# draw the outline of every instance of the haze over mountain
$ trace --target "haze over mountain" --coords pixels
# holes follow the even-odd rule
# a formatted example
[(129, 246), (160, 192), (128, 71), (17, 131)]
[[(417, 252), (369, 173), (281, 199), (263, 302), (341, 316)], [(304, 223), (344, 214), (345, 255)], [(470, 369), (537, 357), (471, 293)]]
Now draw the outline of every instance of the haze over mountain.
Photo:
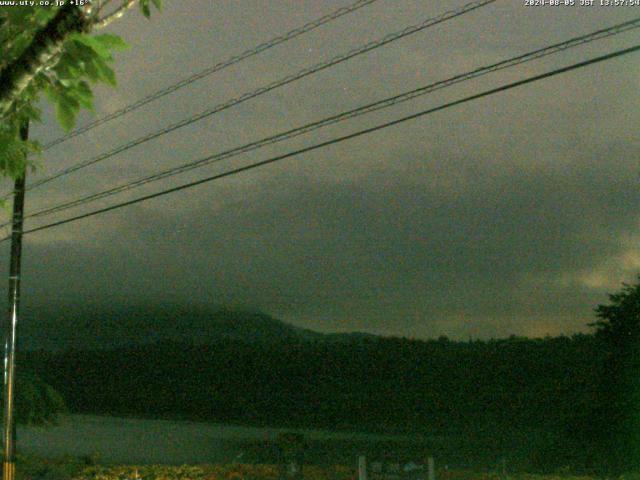
[(222, 340), (239, 340), (251, 343), (269, 343), (285, 341), (339, 341), (356, 336), (374, 336), (361, 333), (325, 334), (287, 324), (264, 313), (229, 309), (223, 307), (163, 305), (148, 306), (92, 305), (41, 306), (25, 307), (21, 313), (18, 330), (19, 348), (27, 350), (101, 349), (152, 343), (165, 340), (179, 341), (200, 344), (211, 343)]

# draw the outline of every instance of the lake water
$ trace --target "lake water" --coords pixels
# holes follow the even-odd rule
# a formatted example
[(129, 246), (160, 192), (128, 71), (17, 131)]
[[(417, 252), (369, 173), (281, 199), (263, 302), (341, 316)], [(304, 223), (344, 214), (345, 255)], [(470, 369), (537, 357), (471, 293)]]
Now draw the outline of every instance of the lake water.
[[(47, 457), (66, 455), (82, 456), (97, 453), (103, 462), (147, 464), (152, 463), (174, 464), (193, 463), (225, 463), (233, 461), (243, 450), (239, 442), (254, 440), (273, 440), (282, 429), (272, 429), (235, 426), (198, 422), (122, 418), (87, 415), (69, 415), (61, 419), (59, 425), (47, 428), (17, 426), (17, 448), (19, 452), (32, 453)], [(317, 441), (356, 442), (395, 439), (401, 440), (410, 438), (307, 430), (302, 432), (308, 439)]]

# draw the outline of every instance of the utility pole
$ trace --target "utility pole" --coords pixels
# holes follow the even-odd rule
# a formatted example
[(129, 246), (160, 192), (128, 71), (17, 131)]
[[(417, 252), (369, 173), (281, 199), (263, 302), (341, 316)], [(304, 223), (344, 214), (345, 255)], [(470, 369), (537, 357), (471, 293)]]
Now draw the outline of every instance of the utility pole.
[[(16, 441), (14, 410), (14, 404), (16, 329), (18, 319), (20, 291), (21, 255), (24, 207), (26, 168), (24, 168), (20, 177), (15, 180), (12, 219), (11, 244), (8, 301), (8, 313), (5, 324), (4, 390), (3, 407), (3, 437), (4, 449), (2, 475), (2, 480), (15, 480), (15, 445)], [(22, 141), (28, 139), (29, 122), (25, 121), (21, 127), (20, 133)]]

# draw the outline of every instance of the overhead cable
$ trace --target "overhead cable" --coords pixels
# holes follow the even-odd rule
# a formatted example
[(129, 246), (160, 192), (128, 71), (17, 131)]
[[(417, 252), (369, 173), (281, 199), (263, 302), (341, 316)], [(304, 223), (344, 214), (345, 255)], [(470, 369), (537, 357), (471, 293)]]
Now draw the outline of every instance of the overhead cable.
[(210, 75), (240, 62), (315, 29), (323, 25), (379, 0), (359, 0), (351, 5), (341, 8), (279, 36), (256, 46), (228, 59), (206, 68), (192, 75), (162, 89), (156, 91), (140, 99), (135, 102), (80, 127), (44, 145), (42, 150), (47, 150), (55, 146), (135, 110), (151, 102), (163, 97)]
[(430, 18), (418, 24), (399, 31), (335, 57), (329, 60), (304, 69), (298, 72), (218, 105), (149, 134), (145, 135), (97, 156), (79, 163), (70, 166), (50, 176), (30, 184), (26, 190), (30, 190), (39, 187), (56, 179), (107, 159), (132, 148), (196, 122), (249, 100), (346, 61), (350, 59), (431, 27), (495, 2), (497, 0), (477, 0), (457, 9), (446, 12), (436, 17)]
[(390, 107), (453, 85), (491, 73), (515, 66), (588, 43), (622, 33), (640, 27), (640, 17), (635, 19), (526, 53), (443, 80), (353, 109), (295, 128), (237, 147), (227, 150), (206, 158), (190, 162), (95, 193), (34, 212), (26, 216), (26, 218), (41, 217), (46, 216), (108, 197), (157, 181), (180, 174), (279, 142), (331, 125), (372, 112)]
[[(270, 158), (198, 180), (134, 199), (40, 226), (24, 231), (24, 234), (29, 234), (80, 220), (180, 191), (267, 165), (292, 157), (365, 135), (449, 108), (551, 77), (628, 54), (639, 51), (640, 45), (617, 51), (521, 80), (507, 84), (431, 108), (426, 110), (333, 139)], [(6, 241), (10, 237), (6, 237), (0, 241)]]

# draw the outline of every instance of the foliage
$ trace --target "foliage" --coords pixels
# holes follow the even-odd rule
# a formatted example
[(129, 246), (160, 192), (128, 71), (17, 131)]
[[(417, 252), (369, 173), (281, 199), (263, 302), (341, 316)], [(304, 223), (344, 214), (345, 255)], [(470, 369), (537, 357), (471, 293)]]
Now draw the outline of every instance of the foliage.
[[(279, 466), (268, 464), (183, 465), (179, 466), (153, 465), (141, 465), (87, 466), (79, 459), (68, 457), (56, 459), (47, 459), (31, 456), (18, 455), (17, 480), (193, 480), (279, 480)], [(440, 480), (506, 480), (560, 480), (594, 480), (594, 477), (572, 475), (561, 473), (546, 475), (539, 475), (523, 473), (510, 474), (505, 477), (502, 473), (439, 468), (436, 472), (436, 477)], [(306, 480), (357, 480), (357, 474), (354, 467), (335, 465), (323, 467), (304, 465), (303, 476)], [(625, 474), (610, 480), (639, 480), (640, 475), (636, 474)]]
[(113, 61), (112, 51), (124, 50), (127, 46), (120, 37), (109, 34), (90, 36), (85, 34), (73, 33), (65, 43), (64, 50), (58, 62), (46, 77), (47, 81), (43, 82), (43, 91), (50, 102), (55, 105), (57, 118), (64, 129), (69, 130), (73, 127), (78, 113), (81, 107), (93, 110), (93, 95), (90, 83), (102, 82), (114, 87), (116, 86), (115, 74), (110, 65)]
[(498, 340), (463, 342), (438, 340), (428, 341), (375, 337), (332, 339), (283, 337), (281, 341), (251, 342), (229, 338), (205, 344), (170, 341), (97, 351), (33, 352), (24, 361), (62, 392), (73, 412), (182, 418), (240, 424), (370, 431), (380, 433), (423, 433), (426, 439), (441, 436), (447, 440), (433, 445), (440, 458), (451, 458), (450, 465), (495, 466), (503, 456), (510, 467), (550, 474), (561, 468), (584, 473), (619, 473), (640, 469), (638, 460), (640, 424), (640, 371), (637, 338), (639, 288), (636, 284), (608, 297), (611, 303), (597, 307), (596, 334), (540, 339), (513, 338)]
[(510, 464), (519, 463), (535, 471), (549, 470), (566, 465), (578, 466), (583, 447), (562, 429), (575, 410), (590, 403), (603, 360), (594, 336), (576, 336), (532, 340), (518, 338), (480, 342), (449, 342), (370, 338), (345, 341), (285, 341), (265, 344), (226, 340), (207, 345), (168, 342), (103, 351), (31, 352), (23, 361), (59, 389), (73, 412), (150, 417), (184, 418), (240, 424), (369, 431), (383, 434), (408, 432), (423, 433), (427, 438), (442, 435), (448, 440), (434, 446), (442, 456), (474, 465), (496, 465), (496, 455), (508, 455)]
[[(440, 480), (506, 480), (505, 476), (500, 473), (483, 473), (471, 471), (459, 470), (454, 470), (452, 471), (446, 471), (438, 472), (437, 478)], [(509, 475), (506, 478), (509, 480), (593, 480), (593, 477), (558, 474), (541, 475), (533, 474), (519, 473), (521, 474)]]
[[(33, 373), (20, 371), (17, 376), (16, 383), (16, 408), (15, 413), (17, 422), (22, 424), (35, 425), (41, 426), (55, 424), (60, 414), (67, 413), (67, 408), (63, 398), (56, 390)], [(0, 391), (0, 402), (2, 402), (2, 396)]]
[(19, 140), (20, 127), (24, 117), (35, 118), (40, 113), (33, 109), (29, 115), (25, 115), (23, 110), (22, 115), (17, 115), (4, 121), (0, 121), (0, 175), (16, 178), (20, 176), (25, 167), (33, 169), (35, 164), (29, 158), (29, 156), (40, 152), (40, 147), (38, 143), (34, 141), (23, 141)]
[(52, 459), (23, 454), (18, 452), (16, 459), (17, 466), (16, 470), (17, 480), (70, 480), (80, 474), (88, 465), (80, 459), (74, 457), (66, 456)]
[(582, 439), (597, 455), (606, 460), (608, 470), (619, 472), (626, 470), (640, 468), (640, 276), (636, 285), (623, 284), (621, 291), (609, 295), (609, 303), (596, 308), (597, 321), (592, 324), (596, 329), (596, 335), (599, 340), (599, 346), (604, 356), (603, 371), (589, 407), (584, 409), (585, 415), (581, 418), (582, 424), (591, 427), (582, 430)]
[(151, 9), (150, 4), (153, 4), (160, 12), (162, 9), (162, 0), (140, 0), (139, 4), (142, 12), (145, 17), (149, 18), (150, 16)]
[[(116, 78), (112, 65), (114, 60), (113, 53), (127, 48), (127, 44), (118, 36), (111, 34), (70, 33), (66, 38), (59, 53), (46, 64), (41, 66), (28, 86), (22, 93), (11, 113), (0, 120), (0, 175), (14, 178), (20, 175), (27, 155), (39, 152), (41, 148), (37, 141), (30, 140), (25, 142), (19, 138), (19, 128), (25, 120), (38, 122), (42, 119), (39, 100), (42, 93), (53, 106), (60, 125), (67, 131), (72, 129), (81, 108), (93, 110), (93, 87), (97, 82), (116, 87)], [(56, 14), (57, 8), (31, 6), (17, 6), (0, 10), (0, 71), (17, 62), (33, 40), (35, 36)], [(150, 0), (141, 0), (139, 4), (145, 16), (150, 16)], [(157, 9), (161, 9), (161, 0), (151, 0)]]
[[(125, 49), (128, 45), (119, 37), (112, 34), (93, 35), (69, 32), (57, 53), (38, 68), (31, 80), (15, 102), (10, 112), (0, 118), (0, 175), (15, 178), (20, 177), (25, 169), (36, 167), (32, 157), (41, 151), (40, 143), (33, 140), (23, 140), (20, 135), (22, 126), (28, 121), (41, 122), (41, 111), (39, 100), (42, 93), (54, 105), (58, 121), (65, 130), (72, 129), (81, 108), (93, 109), (93, 85), (100, 82), (116, 87), (116, 80), (113, 68), (113, 52)], [(57, 8), (21, 5), (0, 9), (0, 73), (24, 62), (23, 55), (35, 41), (36, 35), (61, 11)], [(16, 388), (16, 418), (20, 423), (46, 424), (54, 421), (58, 413), (65, 411), (64, 402), (58, 393), (37, 376), (18, 373)], [(146, 17), (150, 14), (149, 1), (141, 0), (140, 5)], [(153, 0), (153, 4), (159, 9), (162, 0)]]
[[(171, 466), (133, 466), (99, 467), (87, 468), (73, 480), (131, 480), (135, 479), (144, 480), (278, 480), (279, 469), (274, 465), (263, 465), (229, 464), (231, 465), (169, 467)], [(303, 477), (307, 480), (354, 480), (358, 477), (355, 468), (336, 465), (328, 467), (303, 466)], [(468, 470), (439, 470), (435, 477), (441, 480), (504, 480), (505, 476), (501, 473), (483, 472)], [(541, 475), (521, 473), (507, 476), (508, 480), (593, 480), (593, 477), (561, 474)], [(630, 480), (637, 477), (629, 476), (621, 476), (618, 480)]]
[(596, 314), (599, 320), (589, 325), (596, 327), (598, 334), (614, 342), (619, 346), (623, 346), (627, 348), (632, 348), (637, 344), (640, 337), (640, 276), (638, 276), (638, 283), (635, 285), (623, 284), (623, 288), (620, 292), (608, 295), (610, 303), (606, 305), (599, 305), (596, 309)]
[[(87, 468), (73, 480), (130, 480), (134, 479), (145, 480), (257, 480), (279, 480), (279, 468), (275, 465), (228, 464), (222, 465), (181, 466), (177, 467), (156, 465), (103, 467), (99, 466)], [(355, 480), (355, 471), (351, 468), (339, 466), (335, 466), (324, 468), (312, 466), (303, 466), (303, 478), (310, 480)]]

